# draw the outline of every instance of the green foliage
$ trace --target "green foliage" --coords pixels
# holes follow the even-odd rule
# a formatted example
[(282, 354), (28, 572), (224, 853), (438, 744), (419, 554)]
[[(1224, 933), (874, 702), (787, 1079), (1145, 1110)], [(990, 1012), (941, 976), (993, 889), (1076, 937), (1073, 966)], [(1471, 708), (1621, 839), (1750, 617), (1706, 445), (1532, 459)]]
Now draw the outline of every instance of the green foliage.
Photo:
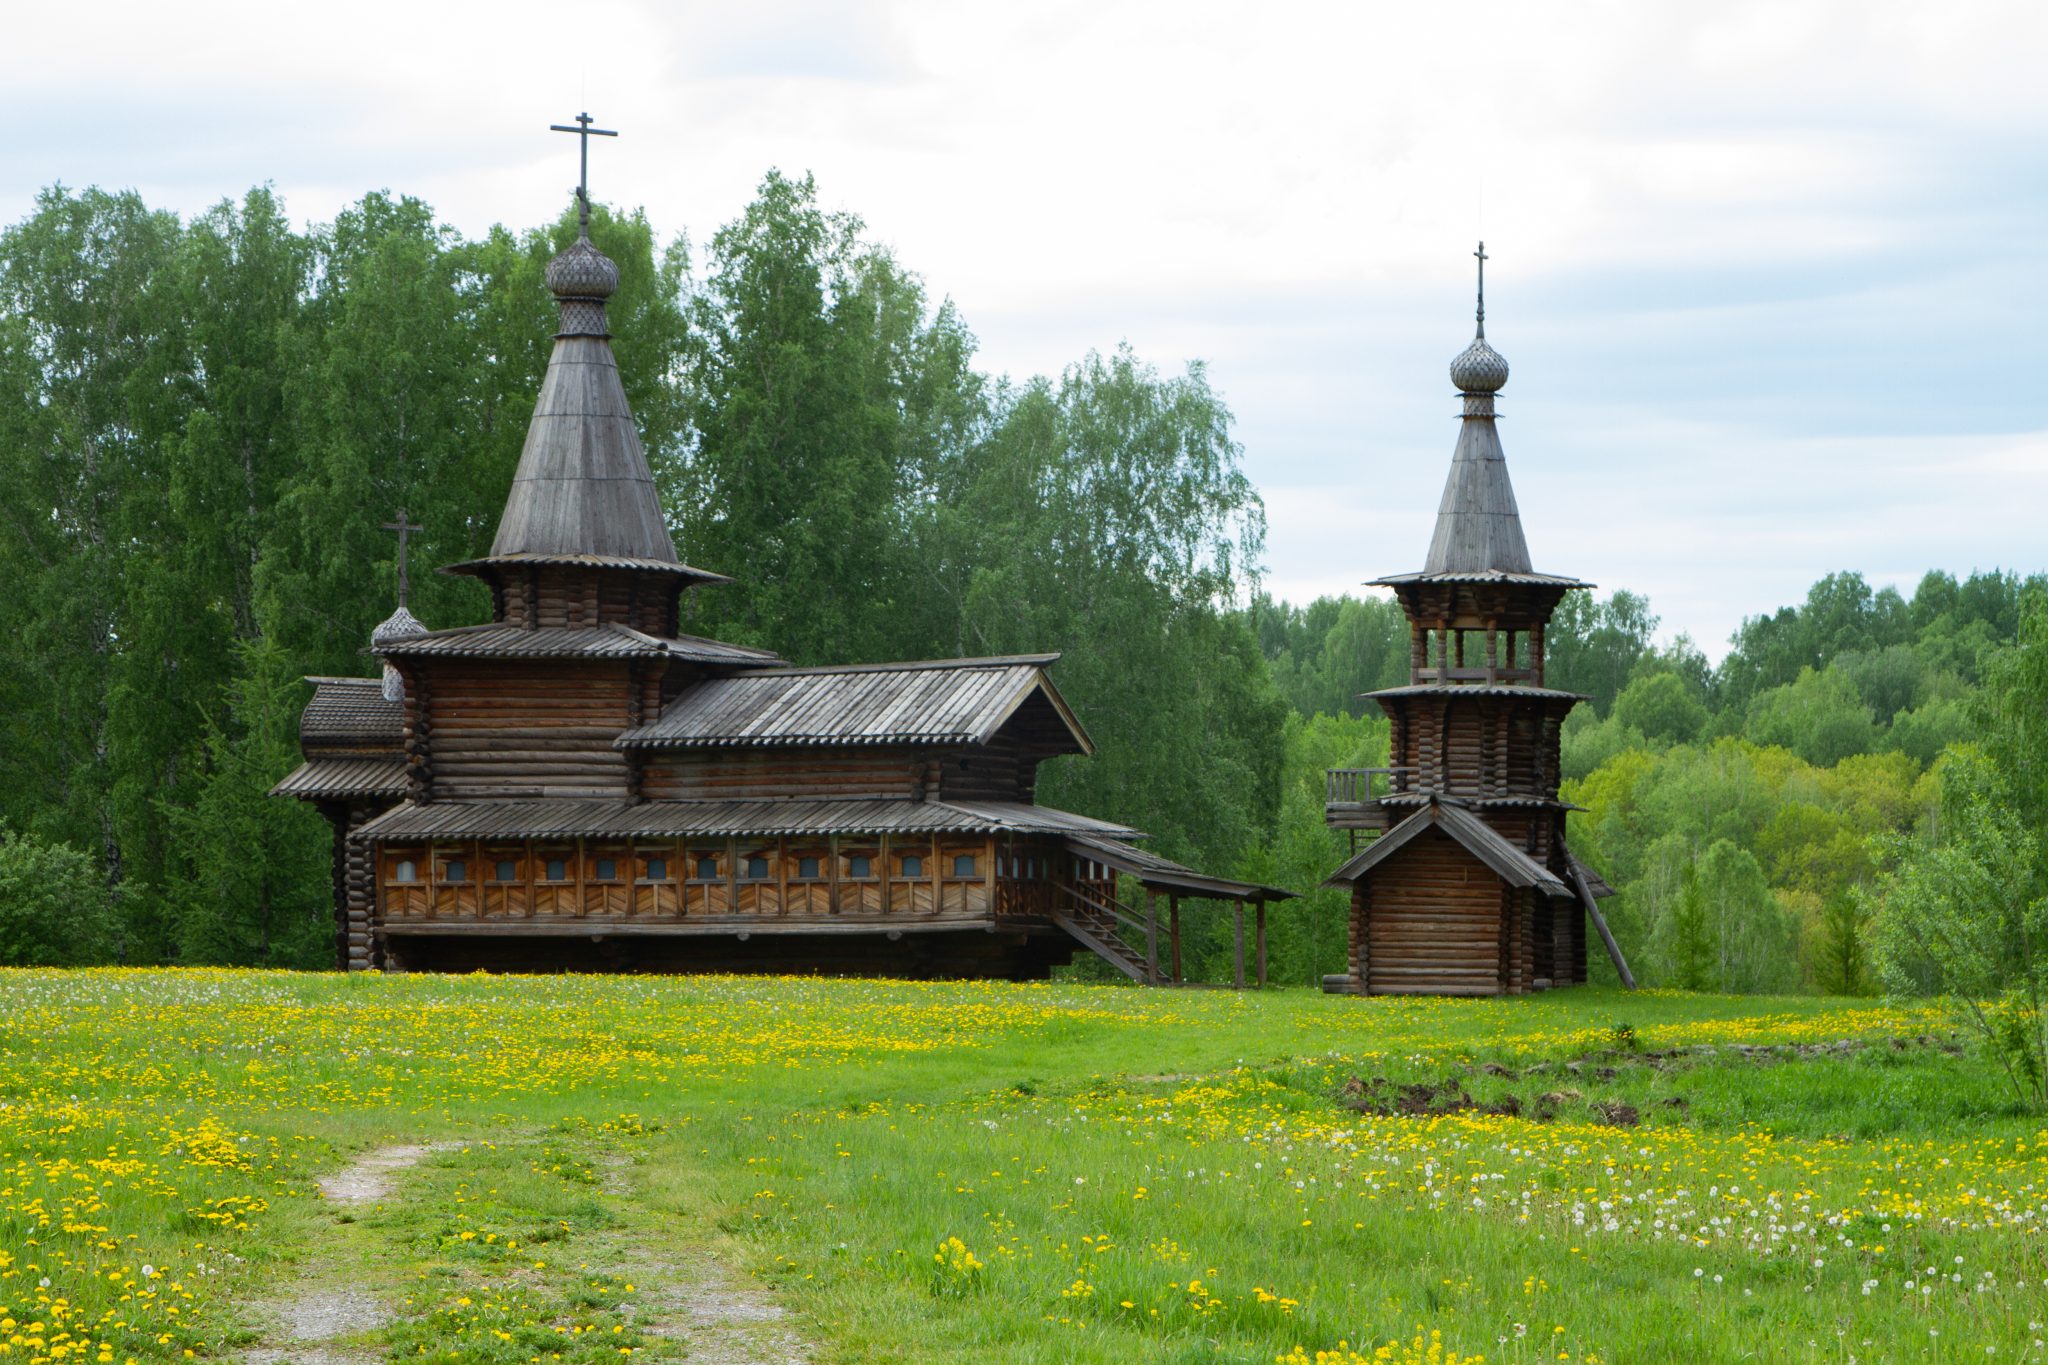
[(1683, 866), (1679, 893), (1667, 919), (1661, 924), (1665, 932), (1657, 945), (1659, 958), (1671, 985), (1681, 989), (1700, 991), (1715, 989), (1719, 979), (1705, 895), (1696, 863), (1688, 861)]
[(1849, 677), (1837, 670), (1818, 671), (1806, 666), (1792, 682), (1757, 694), (1749, 703), (1744, 733), (1757, 742), (1790, 749), (1809, 763), (1828, 767), (1848, 756), (1872, 751), (1878, 744), (1878, 731), (1870, 707), (1862, 701)]
[(1865, 995), (1872, 987), (1866, 942), (1867, 921), (1858, 898), (1851, 890), (1841, 890), (1828, 897), (1823, 905), (1814, 958), (1813, 980), (1816, 990), (1828, 995)]
[(1410, 628), (1404, 612), (1392, 597), (1354, 598), (1318, 598), (1306, 607), (1295, 607), (1262, 595), (1254, 600), (1251, 614), (1277, 686), (1299, 714), (1363, 715), (1375, 711), (1360, 694), (1408, 682)]
[(1696, 738), (1708, 719), (1708, 709), (1677, 673), (1659, 671), (1637, 677), (1615, 698), (1611, 719), (1653, 742), (1682, 743)]
[(91, 855), (72, 847), (0, 827), (0, 966), (71, 966), (106, 960), (114, 951), (117, 928), (113, 899)]
[(331, 833), (325, 821), (303, 803), (269, 798), (266, 786), (297, 764), (297, 720), (305, 691), (286, 654), (272, 641), (242, 646), (240, 670), (227, 692), (225, 717), (204, 726), (196, 799), (166, 806), (165, 814), (174, 835), (170, 890), (179, 956), (184, 961), (247, 966), (321, 968), (334, 962), (333, 913), (327, 890)]
[(1942, 768), (1940, 820), (1933, 838), (1919, 843), (1896, 837), (1885, 845), (1890, 863), (1869, 895), (1879, 971), (1887, 987), (1898, 993), (1947, 996), (1998, 1059), (2016, 1093), (2038, 1108), (2048, 1108), (2048, 894), (2044, 894), (2040, 843), (2006, 788), (2007, 776), (1990, 757), (1967, 749), (1953, 752)]
[(1654, 653), (1652, 639), (1658, 623), (1645, 597), (1622, 590), (1599, 602), (1588, 593), (1568, 593), (1559, 605), (1545, 639), (1547, 686), (1587, 694), (1595, 711), (1605, 716), (1639, 664)]
[(949, 305), (928, 309), (921, 282), (900, 268), (886, 250), (863, 241), (859, 219), (818, 208), (814, 183), (771, 172), (742, 216), (712, 238), (705, 278), (690, 298), (683, 375), (695, 441), (664, 469), (668, 505), (680, 519), (685, 557), (736, 576), (733, 586), (692, 598), (693, 622), (704, 633), (770, 647), (801, 663), (863, 661), (918, 653), (946, 635), (963, 603), (934, 583), (922, 515), (946, 478), (940, 466), (960, 458), (987, 422), (982, 378), (970, 368), (974, 341)]

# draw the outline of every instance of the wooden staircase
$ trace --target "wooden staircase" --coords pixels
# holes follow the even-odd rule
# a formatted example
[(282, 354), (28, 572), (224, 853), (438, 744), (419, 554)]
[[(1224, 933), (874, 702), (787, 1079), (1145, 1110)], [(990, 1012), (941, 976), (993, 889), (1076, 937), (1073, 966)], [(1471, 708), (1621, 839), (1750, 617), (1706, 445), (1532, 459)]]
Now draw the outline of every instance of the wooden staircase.
[(1150, 967), (1145, 956), (1124, 942), (1119, 933), (1120, 923), (1130, 923), (1139, 933), (1144, 933), (1144, 923), (1118, 905), (1106, 903), (1071, 883), (1060, 882), (1061, 898), (1049, 916), (1060, 928), (1126, 976), (1142, 984), (1157, 985), (1164, 984)]

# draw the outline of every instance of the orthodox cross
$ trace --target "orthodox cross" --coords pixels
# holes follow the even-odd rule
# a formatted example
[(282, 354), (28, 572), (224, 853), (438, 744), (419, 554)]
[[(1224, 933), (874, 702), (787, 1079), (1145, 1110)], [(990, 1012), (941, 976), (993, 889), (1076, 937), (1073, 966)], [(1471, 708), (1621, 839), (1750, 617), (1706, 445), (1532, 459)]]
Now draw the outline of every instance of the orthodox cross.
[(404, 610), (408, 605), (409, 587), (409, 574), (408, 555), (410, 534), (425, 529), (419, 524), (409, 522), (405, 511), (401, 508), (396, 522), (383, 524), (383, 529), (397, 533), (398, 539), (399, 607)]
[(1480, 241), (1477, 250), (1474, 254), (1478, 261), (1478, 282), (1477, 313), (1478, 335), (1483, 338), (1484, 310), (1484, 263), (1488, 258), (1484, 250), (1484, 242)]
[(591, 127), (593, 118), (585, 112), (576, 115), (576, 126), (560, 125), (550, 125), (550, 130), (568, 133), (579, 136), (580, 148), (580, 169), (579, 184), (575, 191), (578, 198), (580, 223), (587, 228), (589, 212), (589, 203), (587, 190), (588, 170), (588, 137), (593, 136), (617, 137), (618, 133), (614, 130), (604, 130)]

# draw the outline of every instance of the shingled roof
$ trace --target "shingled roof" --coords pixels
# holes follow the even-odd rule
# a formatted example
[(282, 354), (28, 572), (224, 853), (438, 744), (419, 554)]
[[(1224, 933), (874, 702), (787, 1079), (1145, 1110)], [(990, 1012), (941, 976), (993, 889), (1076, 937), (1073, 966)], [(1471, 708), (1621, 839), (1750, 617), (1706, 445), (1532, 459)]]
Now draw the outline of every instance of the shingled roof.
[(268, 795), (315, 799), (336, 799), (356, 797), (396, 797), (405, 795), (407, 784), (405, 763), (402, 759), (359, 757), (322, 757), (308, 760), (272, 788)]
[(620, 748), (985, 743), (1034, 696), (1043, 697), (1066, 731), (1073, 752), (1092, 753), (1093, 744), (1043, 671), (1058, 655), (1029, 655), (810, 669), (766, 669), (698, 684), (667, 705), (658, 721), (626, 732), (616, 742)]
[(656, 637), (615, 622), (588, 627), (524, 627), (516, 625), (488, 624), (435, 631), (409, 637), (377, 650), (381, 654), (406, 657), (525, 658), (673, 658), (693, 662), (757, 667), (781, 663), (780, 658), (769, 651), (692, 636)]
[(307, 677), (317, 688), (301, 717), (300, 732), (302, 743), (331, 745), (372, 744), (397, 746), (403, 740), (403, 703), (385, 698), (380, 678)]

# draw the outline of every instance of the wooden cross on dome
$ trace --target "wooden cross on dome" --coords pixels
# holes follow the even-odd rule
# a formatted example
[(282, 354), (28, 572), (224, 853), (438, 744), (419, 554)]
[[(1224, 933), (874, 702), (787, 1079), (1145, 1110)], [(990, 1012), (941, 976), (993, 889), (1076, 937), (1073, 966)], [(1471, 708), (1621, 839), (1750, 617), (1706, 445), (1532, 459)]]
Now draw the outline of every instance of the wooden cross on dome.
[(593, 119), (586, 111), (575, 116), (577, 126), (559, 125), (550, 125), (550, 130), (578, 135), (580, 144), (580, 167), (579, 184), (576, 189), (579, 206), (579, 222), (587, 228), (589, 213), (589, 202), (587, 190), (588, 168), (588, 140), (590, 136), (617, 137), (618, 133), (614, 130), (592, 128)]
[(383, 524), (382, 529), (396, 533), (398, 537), (399, 608), (407, 609), (409, 593), (409, 566), (408, 559), (410, 535), (424, 529), (422, 525), (409, 522), (405, 510), (401, 508), (395, 522)]
[(1477, 323), (1478, 327), (1478, 335), (1483, 337), (1484, 311), (1484, 265), (1487, 258), (1482, 240), (1474, 254), (1478, 261)]

